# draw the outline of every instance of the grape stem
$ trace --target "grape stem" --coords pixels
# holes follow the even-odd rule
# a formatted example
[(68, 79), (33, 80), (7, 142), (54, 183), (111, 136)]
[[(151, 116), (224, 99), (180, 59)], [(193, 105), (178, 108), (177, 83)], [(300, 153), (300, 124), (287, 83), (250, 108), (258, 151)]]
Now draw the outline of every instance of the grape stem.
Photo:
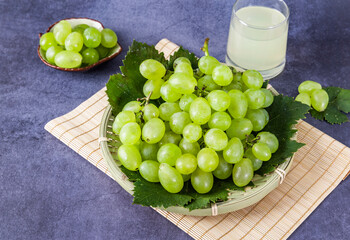
[(246, 141), (247, 147), (246, 145), (245, 150), (247, 150), (249, 145), (251, 147), (260, 140), (260, 136), (256, 137), (253, 139), (249, 140), (249, 136), (251, 135), (246, 135)]
[(208, 46), (209, 38), (206, 38), (204, 42), (204, 44), (202, 48), (201, 49), (205, 54), (205, 56), (209, 56)]
[(151, 91), (147, 97), (139, 98), (137, 98), (137, 101), (143, 101), (139, 104), (142, 106), (143, 105), (148, 105), (150, 100), (151, 94), (152, 96), (153, 91)]

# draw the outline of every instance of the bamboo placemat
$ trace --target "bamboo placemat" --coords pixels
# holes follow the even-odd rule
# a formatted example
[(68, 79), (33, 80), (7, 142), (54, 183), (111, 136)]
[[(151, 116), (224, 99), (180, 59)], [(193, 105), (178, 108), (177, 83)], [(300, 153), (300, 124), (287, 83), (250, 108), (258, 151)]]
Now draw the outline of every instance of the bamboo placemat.
[[(300, 121), (297, 125), (298, 131), (298, 141), (307, 144), (296, 153), (292, 167), (288, 175), (280, 186), (255, 205), (235, 212), (212, 217), (197, 217), (177, 214), (155, 209), (161, 214), (195, 239), (286, 239), (332, 191), (343, 179), (350, 170), (350, 149), (342, 144), (304, 121)], [(103, 113), (108, 103), (104, 88), (67, 114), (55, 119), (46, 124), (45, 129), (109, 176), (111, 176), (98, 145), (99, 127)], [(179, 47), (166, 39), (162, 39), (155, 47), (167, 57)]]

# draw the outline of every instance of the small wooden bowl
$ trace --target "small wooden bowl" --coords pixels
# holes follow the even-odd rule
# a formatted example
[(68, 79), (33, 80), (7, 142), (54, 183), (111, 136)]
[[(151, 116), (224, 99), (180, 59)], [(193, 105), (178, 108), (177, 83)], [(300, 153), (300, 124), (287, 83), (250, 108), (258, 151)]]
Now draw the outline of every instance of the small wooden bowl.
[[(40, 45), (39, 45), (37, 50), (39, 58), (40, 58), (42, 62), (48, 66), (58, 70), (75, 72), (88, 70), (102, 63), (112, 59), (116, 57), (122, 51), (122, 47), (118, 42), (115, 47), (111, 48), (107, 56), (106, 57), (91, 65), (85, 66), (87, 67), (73, 68), (62, 68), (52, 64), (47, 61), (45, 56), (45, 52), (41, 49)], [(87, 18), (69, 18), (65, 19), (61, 19), (67, 21), (71, 24), (72, 28), (80, 24), (86, 24), (97, 29), (101, 32), (104, 28), (104, 27), (102, 23), (96, 20)], [(61, 20), (57, 22), (56, 22), (49, 27), (46, 32), (52, 32), (55, 25), (61, 21)], [(40, 32), (39, 37), (43, 36)]]

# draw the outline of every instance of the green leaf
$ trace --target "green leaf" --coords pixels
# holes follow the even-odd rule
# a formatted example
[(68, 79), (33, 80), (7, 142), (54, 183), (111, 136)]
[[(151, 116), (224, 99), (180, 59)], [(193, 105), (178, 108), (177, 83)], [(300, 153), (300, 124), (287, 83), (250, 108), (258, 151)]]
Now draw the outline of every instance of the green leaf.
[(231, 177), (225, 180), (214, 179), (214, 183), (213, 187), (211, 191), (205, 194), (200, 194), (195, 191), (192, 187), (190, 183), (190, 181), (186, 182), (188, 191), (191, 196), (193, 197), (193, 201), (183, 207), (190, 209), (189, 210), (191, 211), (195, 209), (198, 209), (208, 207), (210, 203), (212, 203), (220, 201), (226, 201), (228, 198), (228, 194), (230, 190), (239, 190), (243, 192), (244, 188), (239, 187), (234, 184)]
[(337, 97), (337, 101), (338, 109), (346, 113), (349, 113), (350, 111), (350, 89), (342, 89), (338, 95)]
[(198, 67), (198, 58), (194, 55), (196, 54), (191, 53), (187, 50), (182, 48), (182, 46), (180, 46), (180, 48), (171, 56), (170, 56), (168, 64), (168, 69), (173, 70), (173, 62), (179, 57), (185, 57), (189, 59), (191, 63), (193, 69), (199, 68)]
[(154, 59), (160, 62), (167, 68), (168, 63), (164, 57), (164, 54), (157, 51), (154, 46), (150, 46), (145, 43), (138, 42), (134, 40), (123, 62), (124, 66), (120, 67), (122, 74), (133, 81), (136, 85), (138, 84), (142, 84), (141, 87), (143, 87), (143, 85), (146, 80), (141, 74), (139, 70), (139, 67), (142, 62), (147, 59)]
[(112, 107), (114, 115), (115, 115), (121, 111), (124, 105), (130, 101), (135, 100), (140, 97), (143, 97), (143, 93), (142, 88), (136, 87), (133, 81), (132, 81), (128, 78), (120, 74), (114, 74), (116, 75), (111, 75), (109, 80), (107, 84), (106, 85), (107, 88), (106, 92), (108, 96), (108, 100), (109, 102)]
[(306, 105), (299, 102), (293, 100), (293, 98), (281, 95), (279, 95), (274, 98), (274, 102), (270, 107), (266, 109), (268, 111), (270, 118), (268, 125), (262, 131), (267, 131), (275, 134), (279, 141), (279, 147), (276, 153), (274, 153), (269, 161), (263, 163), (262, 167), (258, 170), (258, 174), (262, 175), (270, 172), (274, 170), (276, 166), (286, 161), (286, 159), (292, 156), (298, 149), (304, 145), (304, 144), (296, 142), (295, 140), (291, 140), (296, 131), (293, 127), (299, 119), (305, 118), (305, 114), (309, 111), (310, 107)]
[(166, 208), (172, 206), (183, 206), (192, 200), (194, 198), (190, 195), (182, 192), (175, 194), (167, 192), (159, 183), (152, 183), (145, 180), (142, 177), (138, 172), (133, 172), (128, 170), (122, 166), (121, 168), (124, 173), (128, 176), (129, 180), (134, 181), (134, 198), (133, 203), (143, 205), (143, 206), (162, 207)]
[[(328, 93), (329, 99), (329, 103), (327, 107), (323, 112), (319, 112), (314, 109), (311, 109), (310, 112), (311, 116), (317, 119), (322, 121), (324, 120), (331, 124), (341, 124), (349, 121), (347, 116), (345, 113), (347, 113), (350, 111), (350, 90), (337, 87), (328, 87), (323, 89)], [(342, 113), (341, 111), (346, 112)]]
[(341, 124), (348, 121), (348, 120), (347, 116), (338, 109), (338, 106), (336, 102), (331, 102), (333, 103), (330, 103), (324, 112), (324, 117), (326, 121), (332, 124)]

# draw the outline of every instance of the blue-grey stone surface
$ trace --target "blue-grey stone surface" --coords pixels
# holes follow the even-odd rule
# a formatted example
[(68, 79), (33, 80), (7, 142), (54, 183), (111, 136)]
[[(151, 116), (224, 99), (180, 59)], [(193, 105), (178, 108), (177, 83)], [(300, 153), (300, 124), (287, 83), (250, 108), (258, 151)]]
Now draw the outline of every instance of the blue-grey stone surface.
[[(167, 38), (201, 56), (200, 47), (206, 37), (210, 38), (210, 53), (224, 62), (231, 11), (234, 1), (173, 1), (167, 0), (145, 1), (130, 0), (126, 1), (82, 1), (48, 1), (0, 0), (0, 7), (0, 171), (0, 239), (191, 239), (188, 235), (150, 208), (132, 205), (132, 197), (110, 178), (44, 130), (45, 123), (70, 111), (103, 87), (111, 74), (117, 72), (128, 47), (133, 39), (155, 45), (161, 38)], [(350, 89), (350, 0), (327, 1), (287, 0), (291, 12), (286, 71), (270, 82), (279, 92), (294, 97), (297, 93), (297, 85), (308, 78), (319, 82), (324, 86), (337, 86)], [(78, 73), (63, 72), (45, 66), (37, 56), (38, 33), (43, 32), (54, 22), (68, 17), (87, 17), (100, 20), (105, 26), (116, 31), (124, 51), (115, 59), (103, 64), (88, 72)], [(292, 235), (289, 239), (350, 239), (350, 178), (341, 183)], [(315, 120), (308, 116), (307, 121), (344, 144), (350, 147), (350, 123), (334, 126)]]

